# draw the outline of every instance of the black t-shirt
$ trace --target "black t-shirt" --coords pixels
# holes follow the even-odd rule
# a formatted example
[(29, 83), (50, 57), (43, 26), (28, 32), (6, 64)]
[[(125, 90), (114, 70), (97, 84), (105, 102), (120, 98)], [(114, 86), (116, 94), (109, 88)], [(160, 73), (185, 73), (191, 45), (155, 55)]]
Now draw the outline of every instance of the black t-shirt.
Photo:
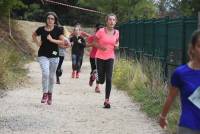
[(72, 48), (72, 54), (74, 54), (78, 55), (83, 56), (84, 53), (84, 49), (86, 45), (85, 39), (81, 36), (76, 37), (78, 36), (73, 36), (70, 38), (70, 42), (73, 43)]
[(36, 30), (36, 34), (39, 36), (41, 36), (41, 39), (42, 43), (39, 49), (38, 54), (39, 58), (40, 56), (44, 56), (48, 58), (52, 58), (57, 57), (59, 56), (59, 52), (58, 45), (49, 41), (47, 38), (47, 37), (49, 34), (53, 37), (51, 38), (58, 40), (60, 35), (64, 34), (64, 30), (63, 27), (55, 26), (54, 25), (54, 29), (50, 31), (46, 31), (44, 26), (41, 27), (40, 27)]

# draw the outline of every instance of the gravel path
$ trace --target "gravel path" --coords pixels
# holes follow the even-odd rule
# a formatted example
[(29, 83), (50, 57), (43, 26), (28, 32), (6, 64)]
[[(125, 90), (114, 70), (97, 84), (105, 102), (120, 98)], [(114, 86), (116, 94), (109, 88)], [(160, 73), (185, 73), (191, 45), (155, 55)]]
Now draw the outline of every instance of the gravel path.
[(103, 109), (104, 91), (99, 94), (94, 92), (94, 87), (92, 88), (88, 86), (88, 81), (90, 69), (89, 62), (84, 62), (80, 79), (70, 79), (71, 69), (71, 62), (65, 61), (63, 66), (64, 72), (61, 81), (61, 85), (56, 85), (54, 90), (53, 99), (53, 104), (50, 106), (40, 103), (41, 95), (41, 71), (37, 62), (33, 62), (28, 65), (30, 81), (25, 87), (7, 92), (7, 96), (0, 98), (0, 134), (165, 134), (159, 127), (157, 123), (146, 117), (146, 115), (139, 111), (139, 106), (131, 101), (127, 95), (124, 92), (113, 89), (111, 95), (111, 109)]

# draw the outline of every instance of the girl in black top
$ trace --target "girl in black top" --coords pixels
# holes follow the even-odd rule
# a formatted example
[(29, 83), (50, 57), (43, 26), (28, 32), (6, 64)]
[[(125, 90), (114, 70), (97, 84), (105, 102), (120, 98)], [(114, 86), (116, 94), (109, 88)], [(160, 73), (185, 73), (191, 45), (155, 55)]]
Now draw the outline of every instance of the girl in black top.
[(84, 53), (84, 49), (86, 45), (85, 39), (80, 35), (80, 27), (75, 27), (74, 30), (74, 34), (70, 39), (70, 41), (72, 45), (72, 53), (71, 51), (72, 57), (72, 70), (73, 70), (72, 74), (72, 78), (79, 78), (80, 72), (81, 67)]
[[(47, 102), (48, 105), (51, 105), (52, 101), (52, 94), (54, 82), (55, 74), (56, 76), (56, 71), (59, 60), (58, 56), (59, 56), (58, 46), (63, 48), (67, 48), (68, 46), (68, 42), (67, 44), (65, 40), (64, 42), (63, 28), (58, 26), (58, 18), (55, 12), (48, 12), (46, 16), (46, 25), (38, 28), (33, 34), (32, 37), (34, 42), (39, 46), (38, 57), (38, 61), (40, 65), (42, 72), (42, 80), (43, 94), (42, 98), (41, 103), (43, 103)], [(37, 36), (39, 36), (41, 37), (41, 41), (38, 41)]]

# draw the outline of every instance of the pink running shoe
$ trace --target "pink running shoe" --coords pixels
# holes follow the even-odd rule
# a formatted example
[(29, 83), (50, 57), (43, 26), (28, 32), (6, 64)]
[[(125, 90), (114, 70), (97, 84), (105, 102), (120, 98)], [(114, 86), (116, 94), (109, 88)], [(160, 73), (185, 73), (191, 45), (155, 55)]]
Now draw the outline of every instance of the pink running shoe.
[(42, 98), (41, 103), (46, 103), (46, 102), (48, 98), (48, 94), (47, 93), (43, 93), (43, 94)]
[(77, 72), (76, 74), (76, 78), (79, 78), (80, 76), (80, 72)]
[(109, 100), (105, 100), (104, 104), (104, 108), (111, 108), (111, 106)]
[(77, 71), (73, 71), (72, 74), (72, 78), (75, 78), (76, 72)]
[(96, 87), (95, 90), (96, 93), (100, 93), (100, 88), (98, 87)]
[(52, 93), (48, 93), (48, 97), (47, 104), (50, 105), (52, 104)]

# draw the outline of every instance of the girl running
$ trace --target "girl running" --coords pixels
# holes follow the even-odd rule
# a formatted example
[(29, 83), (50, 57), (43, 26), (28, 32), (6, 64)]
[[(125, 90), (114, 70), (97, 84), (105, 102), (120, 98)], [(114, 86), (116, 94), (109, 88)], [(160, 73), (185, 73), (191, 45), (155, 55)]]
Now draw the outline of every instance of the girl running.
[(84, 52), (84, 48), (86, 47), (86, 43), (84, 38), (80, 35), (80, 27), (76, 26), (75, 25), (74, 32), (73, 31), (74, 35), (70, 38), (70, 41), (72, 45), (72, 52), (71, 50), (72, 58), (72, 78), (79, 78), (80, 74), (80, 71), (82, 63)]
[(103, 84), (106, 79), (105, 99), (104, 106), (106, 108), (110, 108), (110, 103), (109, 99), (112, 85), (112, 77), (113, 67), (115, 55), (115, 51), (114, 51), (119, 45), (119, 31), (113, 28), (116, 26), (117, 19), (116, 15), (111, 13), (107, 15), (105, 20), (106, 22), (106, 27), (99, 29), (95, 35), (95, 41), (94, 46), (99, 49), (97, 49), (96, 55), (97, 75), (97, 83), (99, 84)]
[(176, 96), (180, 93), (181, 105), (181, 112), (178, 130), (177, 134), (200, 134), (200, 31), (195, 31), (193, 34), (190, 45), (188, 53), (190, 59), (188, 63), (184, 65), (182, 65), (175, 69), (174, 73), (172, 74), (171, 81), (171, 86), (169, 87), (169, 91), (168, 96), (165, 103), (162, 111), (160, 115), (160, 119), (159, 122), (161, 127), (164, 128), (168, 125), (167, 119), (167, 115), (174, 100)]
[[(92, 86), (94, 81), (95, 81), (96, 77), (96, 71), (97, 73), (96, 68), (96, 62), (95, 57), (97, 50), (97, 48), (96, 47), (92, 47), (92, 48), (90, 52), (90, 58), (91, 70), (89, 82), (89, 85)], [(88, 48), (90, 46), (92, 46), (92, 44), (95, 38), (95, 34), (90, 36), (87, 38), (88, 46), (87, 44)], [(101, 28), (104, 26), (100, 24), (96, 24), (95, 29), (96, 27), (95, 32), (95, 33)], [(100, 90), (99, 85), (97, 82), (96, 85), (95, 92), (100, 93)]]
[[(46, 25), (38, 28), (33, 34), (32, 37), (34, 42), (39, 46), (38, 57), (38, 61), (40, 65), (42, 72), (42, 80), (43, 94), (42, 98), (41, 103), (46, 103), (46, 101), (48, 105), (51, 105), (52, 103), (52, 94), (53, 90), (54, 80), (56, 73), (57, 66), (59, 61), (59, 55), (58, 46), (63, 48), (67, 48), (67, 45), (65, 44), (63, 32), (63, 28), (58, 26), (58, 18), (55, 12), (48, 12), (46, 16)], [(41, 36), (41, 41), (38, 41), (37, 36)]]
[[(80, 35), (85, 38), (88, 38), (90, 35), (91, 37), (91, 35), (84, 31), (80, 30)], [(79, 27), (81, 30), (81, 26), (78, 22), (75, 26), (75, 27)], [(74, 31), (71, 33), (71, 37), (72, 36), (75, 34)]]
[[(59, 84), (60, 84), (60, 78), (62, 74), (62, 70), (63, 72), (62, 68), (62, 64), (66, 55), (66, 48), (59, 47), (59, 62), (56, 72), (56, 83)], [(69, 34), (67, 32), (65, 28), (64, 30), (64, 34), (65, 38), (63, 39), (65, 39), (65, 43), (69, 45), (68, 46), (69, 48), (71, 44), (70, 43), (70, 42), (68, 38)]]

